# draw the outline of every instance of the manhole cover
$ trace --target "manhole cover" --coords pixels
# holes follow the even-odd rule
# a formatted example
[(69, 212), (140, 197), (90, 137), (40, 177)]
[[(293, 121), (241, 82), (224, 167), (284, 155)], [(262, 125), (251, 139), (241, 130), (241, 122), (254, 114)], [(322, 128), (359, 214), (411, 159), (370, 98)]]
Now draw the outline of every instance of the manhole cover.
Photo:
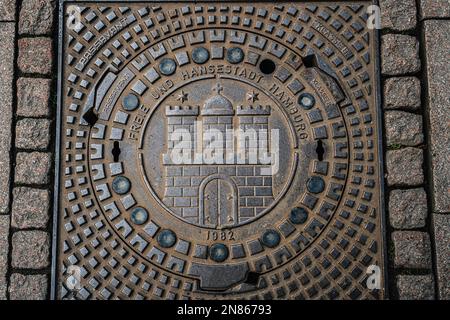
[(138, 3), (112, 3), (88, 2), (63, 4), (60, 82), (60, 141), (56, 216), (56, 239), (54, 294), (56, 298), (103, 299), (244, 299), (298, 298), (347, 299), (383, 298), (383, 222), (381, 206), (376, 58), (377, 46), (376, 33), (366, 27), (367, 5), (334, 2), (317, 4), (293, 3), (160, 3), (145, 1)]

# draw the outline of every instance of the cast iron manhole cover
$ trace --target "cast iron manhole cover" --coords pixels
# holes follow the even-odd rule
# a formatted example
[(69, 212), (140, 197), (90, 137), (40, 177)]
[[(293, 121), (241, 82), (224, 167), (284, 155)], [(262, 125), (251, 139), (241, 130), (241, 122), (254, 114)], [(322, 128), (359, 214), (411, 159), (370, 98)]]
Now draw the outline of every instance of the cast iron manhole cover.
[(376, 290), (377, 280), (368, 288), (366, 279), (372, 274), (383, 284), (383, 222), (381, 204), (378, 115), (377, 44), (376, 33), (366, 27), (368, 2), (277, 3), (197, 2), (179, 1), (175, 3), (142, 1), (137, 3), (111, 2), (62, 3), (60, 83), (59, 146), (57, 192), (53, 291), (56, 298), (105, 299), (245, 299), (297, 298), (314, 299), (368, 299), (385, 297), (384, 289)]

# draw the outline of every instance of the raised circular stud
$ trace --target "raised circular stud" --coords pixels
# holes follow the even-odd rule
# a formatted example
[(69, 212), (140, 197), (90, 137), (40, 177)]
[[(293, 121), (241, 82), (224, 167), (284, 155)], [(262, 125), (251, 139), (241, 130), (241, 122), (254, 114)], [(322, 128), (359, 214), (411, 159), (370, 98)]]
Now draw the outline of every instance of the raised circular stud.
[(317, 194), (323, 192), (325, 188), (325, 183), (323, 179), (321, 177), (317, 176), (312, 176), (314, 177), (309, 178), (307, 182), (307, 188), (309, 192)]
[(139, 107), (139, 98), (135, 95), (131, 93), (130, 93), (123, 98), (122, 105), (124, 109), (128, 111), (132, 111)]
[(209, 54), (208, 50), (203, 47), (197, 47), (199, 48), (195, 48), (192, 52), (192, 58), (194, 62), (198, 64), (202, 64), (209, 60)]
[(232, 64), (236, 64), (242, 62), (244, 58), (244, 53), (242, 49), (237, 47), (235, 47), (227, 50), (227, 55), (226, 57), (228, 62), (229, 62)]
[(123, 176), (118, 176), (113, 179), (112, 186), (113, 191), (118, 194), (121, 195), (125, 194), (129, 192), (131, 188), (131, 183), (129, 179)]
[(315, 97), (308, 93), (303, 93), (299, 96), (298, 100), (298, 104), (304, 109), (307, 110), (309, 110), (314, 107), (315, 103)]
[(225, 261), (228, 257), (229, 253), (229, 251), (226, 245), (220, 243), (216, 243), (218, 244), (215, 244), (210, 247), (209, 254), (211, 259), (216, 262), (221, 262)]
[(176, 63), (173, 59), (167, 58), (163, 58), (165, 59), (162, 59), (159, 65), (160, 72), (164, 75), (168, 76), (173, 74), (175, 71), (177, 67)]
[(273, 230), (266, 230), (262, 236), (261, 240), (263, 244), (267, 247), (272, 248), (276, 247), (280, 242), (281, 238), (279, 233), (277, 231)]
[(308, 213), (306, 209), (301, 207), (295, 207), (291, 210), (289, 220), (294, 224), (302, 224), (306, 222), (308, 218)]
[(165, 229), (160, 232), (157, 237), (157, 241), (160, 246), (164, 248), (169, 248), (173, 246), (176, 242), (177, 238), (175, 233), (171, 230)]
[(131, 220), (134, 224), (139, 225), (141, 225), (147, 222), (148, 218), (148, 214), (147, 210), (141, 207), (137, 207), (133, 209), (131, 213)]

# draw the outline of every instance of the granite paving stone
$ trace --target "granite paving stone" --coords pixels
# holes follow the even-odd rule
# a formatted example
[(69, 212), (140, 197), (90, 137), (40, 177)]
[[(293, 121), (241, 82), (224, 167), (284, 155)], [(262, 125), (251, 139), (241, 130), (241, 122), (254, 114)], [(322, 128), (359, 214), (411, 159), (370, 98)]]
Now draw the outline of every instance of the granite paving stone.
[(16, 228), (45, 228), (49, 220), (50, 194), (48, 190), (44, 190), (25, 187), (16, 187), (13, 191), (12, 220), (12, 226)]
[(46, 75), (49, 75), (52, 69), (53, 54), (52, 51), (52, 39), (44, 37), (38, 37), (34, 38), (23, 38), (18, 40), (18, 65), (21, 72), (26, 73), (34, 73)]
[(48, 147), (50, 140), (50, 121), (46, 119), (39, 119), (25, 118), (17, 121), (16, 126), (16, 148), (21, 149), (44, 150)]
[(0, 213), (7, 213), (9, 201), (10, 175), (11, 170), (10, 165), (11, 131), (12, 119), (12, 98), (13, 92), (12, 88), (14, 68), (13, 59), (15, 50), (14, 47), (14, 23), (0, 23), (0, 51), (0, 104), (1, 108), (0, 117)]
[(17, 115), (27, 117), (42, 117), (50, 115), (49, 101), (50, 97), (51, 79), (33, 78), (19, 78), (17, 82)]
[(446, 20), (441, 20), (437, 21), (425, 21), (424, 26), (426, 57), (427, 91), (428, 91), (427, 108), (430, 126), (429, 131), (431, 155), (432, 189), (433, 191), (433, 211), (440, 213), (450, 213), (450, 96), (449, 92), (450, 76), (450, 21)]
[(6, 277), (8, 265), (9, 240), (10, 216), (8, 215), (0, 215), (0, 300), (6, 299), (6, 294), (7, 284)]
[(24, 184), (28, 185), (33, 184), (45, 184), (49, 182), (49, 175), (51, 164), (51, 154), (42, 152), (19, 152), (16, 157), (16, 161), (15, 182), (19, 184)]
[(421, 19), (430, 18), (449, 18), (450, 16), (450, 1), (448, 0), (420, 0), (420, 13)]
[(380, 0), (379, 3), (381, 11), (381, 27), (397, 31), (404, 31), (414, 29), (416, 25), (416, 5), (415, 0)]
[(3, 21), (14, 21), (15, 19), (15, 14), (16, 0), (0, 0), (0, 20)]
[(423, 150), (418, 148), (408, 147), (398, 150), (389, 150), (386, 152), (387, 186), (418, 186), (424, 182), (423, 165)]
[(19, 27), (19, 34), (24, 34), (39, 35), (50, 34), (52, 29), (53, 19), (53, 11), (55, 7), (55, 0), (23, 0), (20, 11), (18, 29)]
[(12, 237), (12, 259), (11, 263), (13, 268), (32, 269), (41, 269), (49, 266), (50, 238), (48, 233), (44, 231), (34, 230), (30, 231), (16, 231)]
[(399, 190), (391, 190), (389, 197), (389, 217), (391, 226), (396, 229), (412, 229), (425, 227), (428, 214), (427, 203), (427, 196), (425, 190), (422, 188), (415, 188), (417, 189)]
[(421, 65), (419, 57), (419, 44), (417, 39), (413, 36), (398, 34), (387, 34), (382, 36), (381, 45), (382, 74), (387, 75), (396, 75), (420, 72)]
[(0, 300), (7, 300), (7, 281), (6, 274), (3, 272), (1, 272), (0, 275)]
[(15, 273), (11, 275), (9, 292), (11, 300), (44, 300), (47, 296), (48, 276), (43, 274), (33, 275), (26, 275)]
[(395, 77), (386, 79), (384, 86), (384, 109), (402, 109), (406, 111), (412, 111), (419, 110), (421, 106), (421, 84), (419, 79), (415, 77)]
[(406, 112), (400, 111), (387, 111), (385, 114), (385, 121), (386, 143), (389, 147), (391, 145), (414, 146), (418, 146), (424, 142), (424, 138), (422, 122), (422, 116)]
[(401, 300), (432, 300), (435, 298), (434, 289), (434, 281), (432, 275), (399, 275), (397, 278), (397, 288), (400, 301)]
[(437, 274), (439, 291), (439, 295), (440, 299), (445, 300), (450, 300), (450, 214), (434, 214), (433, 217), (434, 237), (436, 254)]
[(431, 269), (431, 253), (430, 238), (428, 233), (416, 231), (396, 231), (391, 234), (394, 247), (394, 263), (395, 267), (400, 268), (427, 269)]

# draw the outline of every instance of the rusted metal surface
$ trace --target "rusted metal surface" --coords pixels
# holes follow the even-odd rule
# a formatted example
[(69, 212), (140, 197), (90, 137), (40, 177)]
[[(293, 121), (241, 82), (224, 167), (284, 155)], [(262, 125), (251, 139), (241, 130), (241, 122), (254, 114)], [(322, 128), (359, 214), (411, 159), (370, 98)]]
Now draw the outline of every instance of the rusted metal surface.
[[(384, 269), (383, 232), (380, 187), (379, 141), (376, 63), (377, 43), (374, 31), (366, 28), (366, 8), (371, 2), (269, 3), (185, 2), (102, 3), (96, 2), (63, 3), (61, 85), (59, 167), (57, 215), (56, 297), (60, 299), (275, 299), (371, 299), (385, 297), (384, 289), (371, 290), (366, 287), (367, 269), (372, 264)], [(262, 139), (271, 158), (267, 161), (239, 162), (236, 157), (221, 155), (222, 162), (214, 163), (192, 154), (191, 163), (178, 163), (170, 156), (177, 147), (170, 135), (181, 129), (195, 137), (204, 129), (214, 129), (227, 136), (226, 130), (249, 128), (269, 133)], [(80, 21), (73, 18), (80, 7)]]

